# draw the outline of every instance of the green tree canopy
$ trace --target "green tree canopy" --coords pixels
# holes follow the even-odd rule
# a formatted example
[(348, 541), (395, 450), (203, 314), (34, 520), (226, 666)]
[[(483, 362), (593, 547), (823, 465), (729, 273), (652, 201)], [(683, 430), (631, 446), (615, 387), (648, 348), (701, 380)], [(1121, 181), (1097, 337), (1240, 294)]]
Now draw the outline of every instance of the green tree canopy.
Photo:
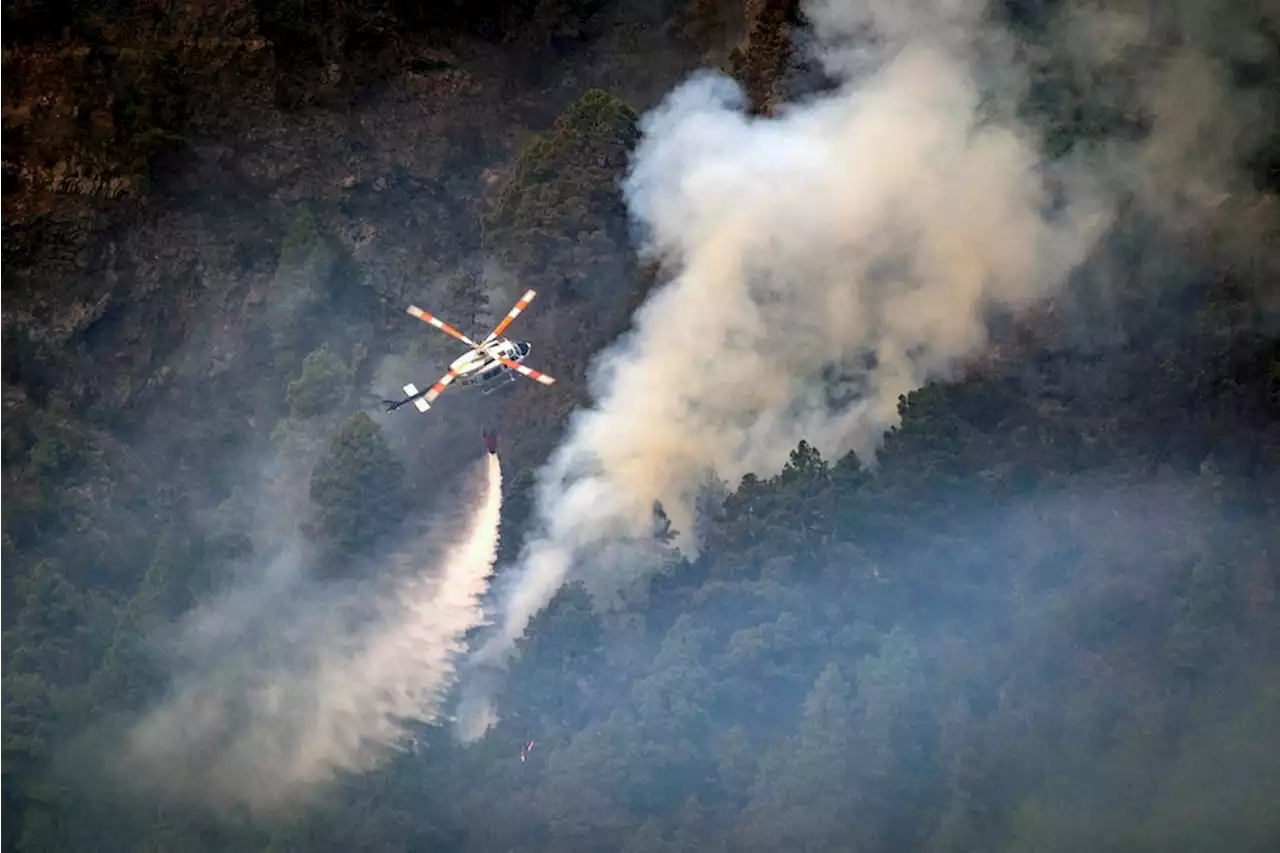
[(592, 260), (615, 253), (617, 244), (626, 239), (626, 217), (617, 178), (626, 167), (630, 150), (638, 139), (637, 116), (622, 100), (595, 88), (585, 93), (562, 114), (550, 131), (533, 137), (523, 148), (513, 172), (492, 209), (483, 219), (486, 245), (514, 264), (523, 274), (544, 277), (548, 285), (559, 286), (588, 274)]
[(352, 375), (351, 368), (338, 356), (330, 351), (326, 343), (308, 354), (303, 361), (300, 376), (288, 384), (286, 397), (289, 403), (292, 418), (306, 418), (316, 416), (339, 406), (349, 398)]
[(406, 496), (403, 472), (386, 441), (381, 429), (367, 414), (361, 412), (350, 417), (339, 429), (313, 470), (310, 486), (310, 496), (316, 512), (310, 525), (321, 542), (343, 553), (354, 554), (368, 549), (402, 520), (406, 509)]

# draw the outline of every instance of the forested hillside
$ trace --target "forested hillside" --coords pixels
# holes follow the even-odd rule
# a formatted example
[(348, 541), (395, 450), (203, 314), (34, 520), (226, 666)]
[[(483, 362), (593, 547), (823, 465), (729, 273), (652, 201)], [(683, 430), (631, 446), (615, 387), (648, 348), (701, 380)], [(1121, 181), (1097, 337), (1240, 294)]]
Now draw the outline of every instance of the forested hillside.
[[(750, 112), (767, 116), (832, 84), (797, 47), (825, 4), (715, 0), (442, 3), (237, 0), (179, 3), (6, 1), (4, 38), (3, 845), (9, 851), (784, 851), (1270, 851), (1280, 840), (1280, 282), (1276, 115), (1257, 111), (1227, 189), (1208, 206), (1189, 183), (1175, 205), (1134, 181), (1108, 232), (1058, 294), (992, 318), (982, 351), (899, 400), (897, 420), (871, 453), (826, 458), (802, 441), (784, 468), (706, 487), (695, 555), (682, 553), (663, 506), (653, 506), (657, 569), (606, 600), (591, 597), (588, 565), (533, 619), (497, 692), (502, 716), (480, 740), (463, 745), (441, 718), (416, 726), (416, 740), (363, 772), (337, 772), (307, 796), (259, 808), (132, 776), (121, 734), (200, 666), (233, 683), (241, 662), (276, 653), (296, 627), (272, 573), (302, 572), (311, 590), (370, 590), (420, 546), (420, 523), (463, 499), (484, 424), (499, 428), (505, 476), (500, 575), (532, 531), (539, 471), (602, 382), (593, 358), (623, 334), (677, 259), (640, 260), (621, 185), (651, 109), (695, 67), (716, 65), (742, 82)], [(555, 387), (523, 382), (492, 398), (446, 395), (428, 415), (379, 408), (404, 382), (429, 383), (458, 352), (455, 343), (403, 314), (412, 302), (480, 335), (530, 286), (540, 295), (517, 323)], [(1027, 49), (1019, 105), (1060, 163), (1152, 128), (1050, 54)], [(1263, 50), (1222, 63), (1241, 92), (1279, 91), (1280, 65)], [(1017, 33), (1040, 33), (1061, 3), (992, 3), (985, 13)], [(233, 637), (226, 660), (198, 660), (200, 631)], [(165, 772), (197, 779), (211, 756), (186, 751)], [(1280, 46), (1268, 6), (1255, 29), (1262, 45)]]

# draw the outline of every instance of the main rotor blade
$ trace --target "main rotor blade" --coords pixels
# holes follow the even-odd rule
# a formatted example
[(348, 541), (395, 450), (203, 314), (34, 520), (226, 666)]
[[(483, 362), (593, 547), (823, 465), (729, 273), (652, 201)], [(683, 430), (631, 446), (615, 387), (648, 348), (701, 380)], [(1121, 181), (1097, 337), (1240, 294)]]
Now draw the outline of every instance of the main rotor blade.
[(450, 368), (446, 374), (439, 379), (423, 397), (427, 404), (432, 403), (452, 382), (458, 375), (456, 371)]
[(498, 325), (485, 339), (486, 343), (498, 337), (530, 303), (536, 297), (536, 291), (529, 288)]
[(447, 323), (416, 306), (411, 305), (406, 309), (409, 314), (433, 326), (463, 342), (474, 349), (478, 347), (476, 343)]
[(556, 381), (553, 377), (517, 362), (504, 356), (497, 356), (497, 359), (503, 364), (509, 368), (544, 385), (551, 385)]

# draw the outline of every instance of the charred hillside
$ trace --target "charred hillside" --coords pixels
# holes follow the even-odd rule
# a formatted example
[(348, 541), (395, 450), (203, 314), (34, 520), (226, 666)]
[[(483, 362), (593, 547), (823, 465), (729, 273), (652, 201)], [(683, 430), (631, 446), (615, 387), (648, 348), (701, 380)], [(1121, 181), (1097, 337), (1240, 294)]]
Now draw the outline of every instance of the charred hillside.
[[(475, 327), (492, 320), (547, 260), (518, 261), (479, 281), (483, 254), (498, 251), (484, 235), (483, 213), (528, 190), (497, 186), (527, 141), (533, 158), (540, 130), (562, 147), (562, 206), (583, 191), (587, 204), (574, 227), (610, 232), (611, 265), (625, 236), (620, 200), (606, 188), (624, 162), (628, 129), (599, 128), (599, 144), (554, 124), (557, 114), (591, 85), (555, 74), (550, 85), (520, 84), (519, 69), (559, 64), (565, 74), (592, 68), (642, 9), (548, 11), (541, 36), (513, 9), (499, 4), (476, 19), (448, 11), (430, 21), (385, 4), (345, 8), (301, 5), (230, 3), (161, 10), (150, 5), (20, 6), (7, 9), (5, 249), (6, 475), (13, 483), (10, 533), (21, 540), (43, 508), (30, 505), (24, 461), (45, 425), (60, 424), (70, 433), (144, 445), (139, 452), (183, 473), (171, 491), (196, 490), (195, 505), (225, 497), (206, 470), (269, 443), (274, 423), (291, 412), (287, 387), (303, 373), (304, 356), (324, 346), (345, 364), (343, 400), (364, 407), (400, 385), (400, 373), (431, 369), (449, 349), (404, 320), (405, 304), (450, 302)], [(612, 132), (621, 147), (590, 175), (567, 174)], [(573, 50), (553, 49), (548, 33), (589, 18), (597, 21)], [(374, 374), (387, 357), (398, 358), (395, 377), (370, 390)], [(544, 299), (556, 307), (560, 276), (548, 274)], [(427, 426), (425, 450), (452, 432)], [(502, 46), (516, 29), (523, 35), (519, 49)], [(300, 102), (288, 93), (301, 84), (311, 98)], [(421, 444), (422, 426), (407, 431)]]
[[(677, 529), (661, 502), (644, 508), (645, 548), (590, 551), (528, 625), (493, 692), (499, 711), (483, 739), (461, 744), (444, 715), (366, 773), (333, 776), (297, 808), (272, 810), (224, 794), (191, 799), (135, 791), (122, 768), (139, 721), (206, 672), (228, 708), (220, 749), (243, 751), (257, 708), (274, 701), (253, 666), (302, 632), (274, 572), (297, 571), (316, 601), (378, 591), (394, 570), (436, 559), (417, 543), (443, 539), (467, 494), (484, 427), (498, 429), (505, 480), (497, 608), (530, 540), (546, 533), (548, 468), (624, 359), (597, 356), (636, 336), (651, 297), (672, 291), (689, 259), (638, 227), (625, 180), (662, 99), (698, 67), (717, 67), (742, 85), (743, 114), (782, 121), (811, 98), (872, 77), (871, 4), (781, 0), (602, 0), (525, 3), (29, 0), (4, 7), (3, 845), (18, 851), (679, 850), (1267, 850), (1276, 836), (1280, 697), (1280, 303), (1277, 298), (1276, 16), (1268, 5), (1218, 3), (1209, 20), (1186, 3), (1135, 29), (1090, 30), (1089, 3), (973, 3), (974, 17), (1003, 35), (965, 48), (1017, 71), (985, 80), (975, 115), (1022, 121), (1025, 145), (1056, 170), (1042, 207), (1064, 206), (1087, 162), (1115, 200), (1104, 231), (1055, 290), (975, 310), (976, 344), (903, 394), (870, 450), (823, 452), (809, 435), (772, 469), (702, 484), (692, 531)], [(527, 287), (539, 297), (516, 323), (553, 388), (522, 381), (491, 397), (445, 395), (429, 415), (380, 409), (406, 383), (429, 384), (459, 352), (456, 343), (404, 314), (414, 303), (477, 335), (492, 327)], [(275, 750), (309, 759), (345, 740), (343, 732), (306, 732)], [(762, 425), (731, 420), (716, 437), (735, 466)], [(917, 27), (949, 45), (954, 7), (924, 22), (907, 10), (880, 27)], [(212, 763), (178, 737), (167, 774)], [(793, 221), (771, 223), (779, 252), (813, 207), (799, 204)], [(606, 434), (624, 459), (646, 424)], [(761, 275), (760, 326), (782, 284)], [(228, 636), (225, 661), (200, 640)], [(868, 344), (863, 376), (887, 355)], [(684, 413), (716, 406), (681, 396)], [(719, 364), (681, 365), (717, 378)]]

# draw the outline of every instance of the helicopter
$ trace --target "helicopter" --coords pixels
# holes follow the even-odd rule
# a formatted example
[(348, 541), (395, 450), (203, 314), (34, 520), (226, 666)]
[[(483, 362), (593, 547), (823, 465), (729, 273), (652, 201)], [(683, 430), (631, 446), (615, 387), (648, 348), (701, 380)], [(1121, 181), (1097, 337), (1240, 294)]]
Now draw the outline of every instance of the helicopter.
[(420, 391), (412, 382), (402, 387), (408, 397), (398, 401), (383, 400), (387, 413), (411, 402), (419, 412), (427, 412), (433, 402), (448, 386), (456, 381), (460, 388), (477, 387), (487, 396), (510, 382), (516, 381), (516, 373), (548, 386), (555, 382), (555, 378), (522, 364), (533, 348), (529, 341), (513, 341), (501, 335), (536, 296), (536, 291), (531, 289), (525, 292), (515, 305), (482, 342), (477, 343), (441, 319), (413, 305), (407, 307), (407, 313), (457, 339), (471, 348), (452, 363), (445, 374), (425, 391)]

